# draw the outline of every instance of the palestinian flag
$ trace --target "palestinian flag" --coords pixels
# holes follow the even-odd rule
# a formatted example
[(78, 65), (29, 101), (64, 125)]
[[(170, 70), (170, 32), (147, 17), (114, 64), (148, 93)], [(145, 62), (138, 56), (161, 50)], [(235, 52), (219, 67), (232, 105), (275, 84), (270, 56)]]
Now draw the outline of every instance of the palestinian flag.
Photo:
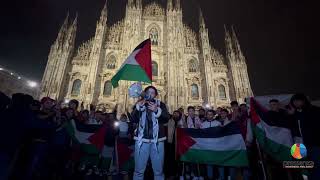
[(119, 80), (123, 80), (136, 81), (150, 83), (152, 82), (152, 71), (151, 50), (151, 43), (150, 39), (147, 39), (137, 46), (134, 50), (125, 61), (122, 65), (118, 71), (113, 77), (111, 80), (113, 86), (115, 89), (118, 85)]
[[(269, 99), (257, 98), (250, 98), (250, 110), (252, 125), (253, 123), (252, 129), (255, 136), (259, 144), (261, 149), (267, 154), (274, 158), (275, 160), (280, 161), (284, 161), (292, 159), (290, 151), (292, 145), (294, 144), (290, 129), (280, 124), (281, 123), (276, 124), (272, 121), (271, 117), (267, 115), (268, 109), (261, 104), (267, 104), (262, 101), (269, 101)], [(258, 100), (256, 100), (259, 99), (259, 103)], [(276, 121), (279, 122), (279, 120)]]
[(129, 142), (131, 140), (127, 139), (121, 139), (123, 138), (119, 139), (118, 139), (116, 143), (116, 152), (117, 162), (119, 170), (123, 171), (127, 171), (127, 172), (133, 169), (134, 169), (134, 144), (133, 144)]
[(177, 154), (181, 161), (203, 164), (210, 164), (224, 166), (232, 166), (239, 167), (248, 166), (248, 161), (245, 143), (241, 134), (240, 129), (237, 124), (233, 122), (223, 127), (215, 127), (204, 129), (186, 129), (178, 128), (176, 133), (177, 137), (177, 146), (176, 150)]
[(67, 131), (71, 137), (74, 143), (80, 144), (81, 145), (81, 149), (90, 154), (98, 154), (102, 150), (104, 143), (104, 136), (106, 131), (106, 127), (101, 125), (90, 125), (86, 124), (78, 123), (73, 120), (71, 120), (66, 126)]

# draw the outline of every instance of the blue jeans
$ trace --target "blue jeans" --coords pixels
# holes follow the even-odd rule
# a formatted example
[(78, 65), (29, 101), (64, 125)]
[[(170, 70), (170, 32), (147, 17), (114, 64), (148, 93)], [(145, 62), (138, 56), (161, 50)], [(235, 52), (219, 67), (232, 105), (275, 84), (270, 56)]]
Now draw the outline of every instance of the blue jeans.
[[(214, 174), (214, 167), (217, 167), (213, 165), (207, 165), (207, 175), (209, 179), (213, 179), (215, 177)], [(218, 171), (219, 173), (218, 180), (222, 180), (226, 179), (224, 177), (224, 167), (222, 167), (218, 166)]]
[[(237, 178), (237, 173), (239, 169), (240, 168), (232, 167), (218, 167), (219, 175), (219, 180), (223, 180), (225, 179), (224, 176), (224, 169), (227, 168), (229, 169), (229, 175), (231, 180), (236, 180)], [(242, 169), (243, 176), (243, 180), (249, 180), (251, 175), (251, 173), (248, 167)]]
[(138, 144), (136, 141), (135, 148), (135, 168), (133, 180), (143, 180), (144, 178), (144, 174), (149, 157), (150, 157), (152, 165), (152, 167), (154, 175), (154, 180), (164, 180), (163, 168), (164, 156), (164, 142), (158, 142), (157, 147), (152, 143), (142, 143), (142, 144), (139, 150)]

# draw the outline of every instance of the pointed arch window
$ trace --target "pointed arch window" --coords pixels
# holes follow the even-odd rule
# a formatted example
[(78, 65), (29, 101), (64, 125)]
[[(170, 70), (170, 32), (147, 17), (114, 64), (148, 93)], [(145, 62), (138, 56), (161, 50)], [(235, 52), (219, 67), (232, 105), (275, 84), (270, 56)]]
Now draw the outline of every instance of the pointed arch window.
[(191, 97), (195, 99), (199, 98), (199, 89), (197, 84), (192, 84), (191, 87)]
[(153, 61), (152, 62), (152, 75), (154, 76), (158, 76), (158, 66), (157, 62)]
[(191, 73), (196, 72), (198, 71), (198, 63), (196, 59), (191, 59), (189, 62), (188, 66), (189, 72), (193, 72)]
[(76, 95), (76, 96), (80, 95), (81, 86), (82, 82), (80, 79), (76, 79), (73, 83), (71, 93), (71, 95)]
[(155, 46), (156, 46), (160, 43), (158, 42), (159, 40), (159, 35), (158, 30), (154, 27), (150, 29), (149, 33), (149, 37), (151, 41), (151, 44)]
[(111, 96), (112, 92), (112, 86), (111, 81), (106, 81), (104, 85), (103, 95), (106, 96)]
[(108, 70), (109, 69), (115, 69), (116, 65), (116, 57), (113, 55), (111, 55), (108, 59), (106, 65)]
[(226, 95), (225, 86), (221, 85), (219, 85), (218, 88), (219, 95), (219, 99), (226, 99)]

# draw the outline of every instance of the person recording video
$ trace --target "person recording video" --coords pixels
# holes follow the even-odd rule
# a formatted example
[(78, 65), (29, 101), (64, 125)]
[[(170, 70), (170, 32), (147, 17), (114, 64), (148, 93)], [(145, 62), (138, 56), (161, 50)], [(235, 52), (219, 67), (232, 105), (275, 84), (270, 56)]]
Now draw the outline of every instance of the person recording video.
[(144, 173), (149, 157), (150, 157), (153, 169), (154, 175), (154, 180), (163, 180), (164, 178), (163, 170), (164, 154), (164, 141), (166, 140), (164, 124), (168, 122), (169, 118), (169, 114), (165, 104), (156, 98), (158, 94), (157, 89), (153, 86), (148, 86), (145, 90), (140, 100), (136, 104), (135, 108), (132, 113), (132, 122), (138, 124), (135, 136), (135, 163), (134, 180), (144, 180)]

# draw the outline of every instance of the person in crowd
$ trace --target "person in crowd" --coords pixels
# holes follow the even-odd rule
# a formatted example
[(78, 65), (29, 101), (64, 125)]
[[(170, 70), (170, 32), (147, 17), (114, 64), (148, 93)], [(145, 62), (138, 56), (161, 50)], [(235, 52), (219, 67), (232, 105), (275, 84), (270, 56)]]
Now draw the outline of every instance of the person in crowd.
[(307, 97), (303, 94), (300, 93), (293, 95), (290, 101), (290, 113), (295, 117), (294, 132), (295, 136), (301, 136), (303, 143), (306, 147), (308, 151), (307, 158), (314, 162), (314, 167), (311, 171), (310, 176), (307, 178), (310, 180), (316, 180), (320, 179), (320, 142), (316, 137), (320, 137), (320, 131), (317, 129), (320, 125), (319, 116), (320, 112), (320, 108), (311, 104)]
[(180, 122), (179, 120), (179, 126), (182, 127), (186, 127), (187, 126), (186, 123), (186, 116), (183, 108), (181, 106), (178, 110), (181, 114), (182, 115), (181, 120)]
[(201, 121), (199, 117), (197, 115), (196, 117), (195, 111), (195, 107), (191, 106), (189, 106), (188, 109), (188, 116), (186, 118), (186, 126), (187, 124), (186, 128), (194, 128), (199, 129), (201, 125)]
[(221, 118), (221, 114), (222, 108), (221, 107), (217, 107), (216, 112), (215, 118), (216, 120), (220, 120)]
[(242, 168), (243, 178), (244, 180), (248, 180), (251, 179), (252, 175), (250, 164), (254, 164), (255, 163), (253, 159), (255, 158), (253, 153), (251, 152), (253, 151), (252, 148), (253, 136), (251, 130), (251, 124), (247, 105), (243, 103), (244, 104), (241, 104), (239, 109), (240, 111), (240, 116), (239, 121), (238, 121), (241, 133), (245, 142), (248, 154), (249, 162), (249, 167), (246, 167)]
[(78, 113), (79, 101), (75, 99), (73, 99), (69, 101), (68, 106), (70, 108), (74, 110), (74, 116), (77, 117), (78, 117), (79, 113), (78, 115), (79, 111)]
[(269, 106), (270, 110), (267, 112), (267, 116), (268, 124), (274, 126), (284, 127), (292, 131), (294, 123), (290, 116), (288, 116), (288, 114), (286, 110), (281, 108), (281, 105), (278, 99), (271, 99), (269, 102)]
[[(184, 128), (191, 128), (200, 129), (201, 127), (201, 121), (199, 117), (195, 115), (195, 108), (194, 106), (190, 106), (186, 109), (188, 110), (188, 115), (186, 118), (186, 127)], [(192, 176), (194, 179), (198, 179), (200, 175), (199, 169), (199, 165), (197, 164), (184, 163), (184, 166), (186, 179), (190, 179)]]
[(182, 121), (182, 115), (180, 111), (179, 110), (175, 110), (177, 111), (174, 111), (170, 119), (167, 124), (167, 134), (166, 153), (166, 158), (165, 156), (166, 162), (166, 168), (165, 166), (166, 172), (166, 177), (168, 177), (168, 179), (175, 179), (176, 176), (178, 172), (178, 166), (177, 168), (178, 163), (175, 158), (175, 149), (176, 141), (175, 143), (176, 128), (179, 127), (179, 122)]
[(91, 121), (90, 116), (90, 112), (89, 111), (85, 109), (86, 110), (82, 110), (80, 113), (81, 121), (82, 122), (85, 124), (90, 124), (90, 119)]
[[(215, 119), (214, 120), (215, 115), (215, 111), (213, 110), (208, 110), (206, 114), (206, 120), (203, 122), (202, 123), (201, 128), (203, 129), (207, 128), (216, 127), (222, 126), (221, 122)], [(207, 175), (208, 179), (213, 180), (215, 178), (214, 173), (214, 166), (210, 165), (207, 165)], [(224, 178), (224, 168), (222, 167), (218, 167), (219, 175), (219, 180)]]
[(58, 124), (59, 120), (57, 116), (57, 109), (54, 108), (54, 100), (48, 97), (41, 98), (41, 109), (37, 115), (30, 122), (27, 134), (31, 141), (31, 145), (30, 148), (31, 152), (30, 157), (30, 162), (28, 168), (26, 178), (34, 178), (36, 175), (42, 178), (50, 176), (50, 170), (49, 157), (50, 153), (49, 152), (52, 138), (54, 134)]
[(6, 178), (18, 179), (22, 179), (26, 172), (24, 170), (26, 166), (25, 150), (24, 146), (28, 143), (27, 134), (30, 122), (33, 120), (33, 115), (29, 108), (30, 104), (32, 103), (32, 99), (30, 99), (30, 96), (27, 96), (21, 93), (17, 93), (12, 95), (12, 101), (8, 104), (5, 102), (1, 102), (6, 109), (4, 109), (1, 115), (0, 138), (0, 155), (3, 161), (1, 161), (0, 165), (4, 167), (0, 171), (0, 175)]
[[(269, 109), (266, 114), (266, 118), (264, 118), (264, 121), (270, 126), (287, 128), (288, 130), (292, 130), (292, 127), (293, 121), (289, 119), (290, 117), (286, 111), (287, 110), (281, 109), (281, 105), (278, 99), (272, 99), (270, 100), (269, 101)], [(274, 159), (269, 155), (265, 153), (264, 152), (264, 157), (266, 162), (266, 166), (267, 170), (269, 173), (267, 174), (270, 179), (288, 179), (287, 172), (287, 170), (282, 168), (282, 163), (281, 163)], [(289, 141), (293, 141), (292, 137)]]
[(241, 117), (240, 109), (239, 104), (237, 101), (233, 101), (229, 104), (231, 105), (231, 110), (230, 119), (234, 121), (239, 121)]
[(229, 111), (226, 109), (222, 109), (221, 112), (220, 122), (221, 122), (223, 126), (225, 126), (230, 123), (233, 121), (229, 118), (230, 116), (229, 115)]
[[(222, 125), (225, 126), (226, 126), (232, 122), (233, 122), (235, 121), (229, 118), (232, 117), (230, 118), (234, 117), (229, 115), (229, 111), (226, 109), (222, 109), (221, 112), (221, 117), (220, 122), (222, 122)], [(230, 167), (226, 168), (226, 167), (222, 170), (223, 169), (219, 169), (219, 174), (222, 175), (223, 173), (223, 177), (221, 176), (219, 177), (223, 180), (225, 179), (224, 176), (224, 172), (227, 168), (228, 169), (230, 178), (231, 180), (235, 180), (237, 175), (238, 168), (232, 167)], [(237, 105), (233, 104), (234, 107), (233, 110), (236, 111), (239, 109), (235, 107)]]
[(51, 166), (50, 170), (52, 175), (53, 174), (58, 178), (65, 178), (66, 176), (66, 170), (65, 168), (68, 162), (68, 157), (70, 150), (70, 145), (71, 139), (65, 127), (67, 123), (74, 119), (74, 110), (70, 108), (66, 108), (62, 109), (59, 105), (55, 107), (61, 109), (61, 114), (59, 118), (61, 120), (55, 121), (57, 122), (57, 126), (50, 143), (49, 155)]
[(150, 157), (152, 165), (155, 180), (163, 180), (164, 178), (163, 170), (164, 154), (164, 141), (166, 140), (164, 124), (168, 122), (169, 118), (169, 114), (167, 110), (166, 105), (156, 98), (158, 94), (158, 90), (153, 86), (149, 86), (144, 90), (147, 98), (140, 99), (136, 104), (136, 109), (132, 113), (133, 121), (139, 124), (137, 130), (135, 137), (135, 163), (134, 180), (142, 180), (144, 177), (144, 172), (146, 168), (149, 157)]
[(30, 104), (30, 109), (33, 113), (38, 114), (39, 113), (41, 108), (41, 104), (40, 101), (37, 100), (33, 100), (31, 106)]
[(107, 119), (107, 115), (105, 114), (101, 111), (96, 111), (93, 118), (90, 119), (90, 124), (95, 124), (99, 125), (103, 124), (103, 122)]
[(205, 109), (201, 107), (199, 110), (199, 118), (201, 122), (204, 122), (206, 118), (206, 113)]
[(203, 121), (201, 125), (201, 129), (203, 129), (213, 127), (222, 126), (221, 122), (215, 119), (214, 118), (216, 114), (214, 110), (211, 109), (206, 112), (206, 117), (205, 121)]

